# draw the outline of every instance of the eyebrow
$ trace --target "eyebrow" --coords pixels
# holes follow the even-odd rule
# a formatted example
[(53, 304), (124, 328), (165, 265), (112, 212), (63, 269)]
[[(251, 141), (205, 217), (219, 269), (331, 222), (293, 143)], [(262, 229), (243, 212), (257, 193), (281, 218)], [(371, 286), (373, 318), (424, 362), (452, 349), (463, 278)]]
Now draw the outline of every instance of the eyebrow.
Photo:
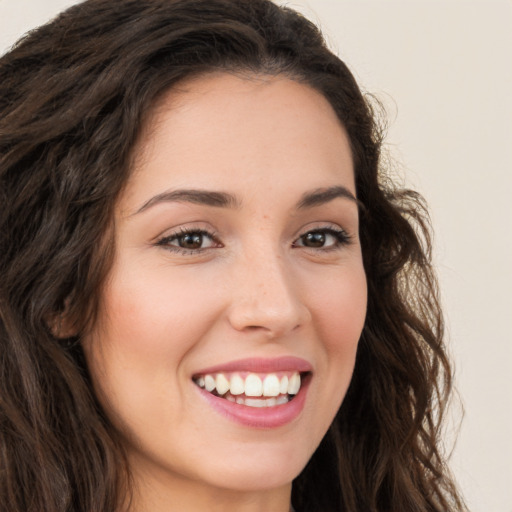
[[(144, 203), (134, 214), (138, 214), (160, 203), (173, 202), (186, 202), (214, 207), (235, 208), (240, 208), (241, 202), (233, 195), (226, 192), (211, 191), (196, 189), (181, 189), (179, 190), (167, 191), (153, 197)], [(297, 203), (297, 209), (303, 209), (315, 207), (329, 202), (337, 198), (345, 198), (359, 204), (359, 202), (349, 189), (343, 186), (334, 186), (330, 187), (317, 189), (311, 192), (305, 193)]]
[(140, 213), (159, 203), (170, 202), (185, 202), (216, 207), (238, 208), (240, 204), (236, 197), (231, 194), (224, 192), (211, 191), (192, 189), (185, 189), (183, 190), (166, 191), (151, 198), (138, 209), (135, 214)]
[(332, 186), (334, 187), (321, 188), (304, 194), (298, 203), (297, 208), (302, 209), (315, 207), (329, 202), (337, 198), (345, 198), (350, 200), (359, 205), (359, 202), (352, 192), (347, 188), (343, 186)]

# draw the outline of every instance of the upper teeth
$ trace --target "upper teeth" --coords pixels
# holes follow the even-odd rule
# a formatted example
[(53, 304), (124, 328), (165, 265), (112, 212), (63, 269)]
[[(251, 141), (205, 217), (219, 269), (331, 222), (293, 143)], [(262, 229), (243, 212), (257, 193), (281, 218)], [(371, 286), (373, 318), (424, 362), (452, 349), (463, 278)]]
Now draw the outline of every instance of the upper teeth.
[(279, 377), (274, 373), (262, 375), (251, 373), (244, 378), (236, 372), (230, 375), (224, 373), (208, 374), (199, 377), (195, 380), (196, 384), (210, 392), (217, 391), (218, 395), (223, 395), (229, 392), (232, 395), (240, 395), (244, 394), (248, 397), (276, 397), (282, 394), (296, 395), (300, 389), (301, 383), (301, 378), (298, 372), (293, 373)]

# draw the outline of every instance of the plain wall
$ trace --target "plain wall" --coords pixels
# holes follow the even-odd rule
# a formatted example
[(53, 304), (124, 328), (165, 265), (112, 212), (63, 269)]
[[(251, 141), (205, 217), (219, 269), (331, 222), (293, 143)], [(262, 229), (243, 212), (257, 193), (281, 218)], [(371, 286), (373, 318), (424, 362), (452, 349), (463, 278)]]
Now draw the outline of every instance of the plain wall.
[[(304, 12), (323, 27), (331, 47), (347, 62), (364, 88), (378, 96), (388, 108), (390, 125), (387, 147), (406, 176), (407, 182), (423, 193), (430, 205), (436, 237), (435, 261), (440, 275), (451, 348), (456, 365), (456, 382), (466, 412), (452, 460), (452, 467), (473, 512), (512, 512), (512, 271), (512, 1), (477, 1), (295, 0), (283, 2)], [(4, 50), (24, 32), (45, 21), (73, 2), (69, 0), (0, 0), (0, 51)], [(458, 422), (459, 410), (454, 406), (446, 438), (449, 446)]]

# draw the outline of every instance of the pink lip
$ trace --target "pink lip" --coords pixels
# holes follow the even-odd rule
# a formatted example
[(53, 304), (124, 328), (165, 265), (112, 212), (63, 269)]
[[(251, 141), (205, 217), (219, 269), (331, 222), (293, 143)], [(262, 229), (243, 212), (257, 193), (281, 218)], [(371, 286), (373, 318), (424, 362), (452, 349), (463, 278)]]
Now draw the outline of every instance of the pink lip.
[(202, 375), (216, 373), (226, 372), (245, 371), (257, 373), (269, 373), (283, 371), (311, 372), (313, 368), (309, 362), (300, 358), (292, 356), (287, 356), (278, 358), (250, 358), (232, 361), (203, 369), (195, 373), (195, 375)]
[(289, 423), (299, 416), (304, 407), (309, 386), (312, 376), (308, 375), (303, 380), (299, 392), (292, 400), (287, 403), (273, 407), (256, 408), (231, 402), (223, 398), (218, 397), (197, 386), (196, 389), (214, 410), (230, 420), (248, 427), (263, 429), (270, 429), (279, 427)]
[[(196, 385), (197, 390), (200, 394), (214, 410), (230, 420), (248, 427), (264, 429), (276, 428), (288, 424), (299, 416), (304, 407), (308, 390), (312, 375), (308, 374), (303, 380), (298, 394), (288, 403), (272, 407), (257, 408), (235, 403), (214, 395)], [(284, 371), (291, 371), (303, 373), (312, 372), (313, 367), (307, 360), (292, 356), (287, 356), (278, 358), (253, 358), (243, 359), (217, 365), (200, 370), (194, 375), (202, 375), (226, 372), (237, 372), (270, 373)]]

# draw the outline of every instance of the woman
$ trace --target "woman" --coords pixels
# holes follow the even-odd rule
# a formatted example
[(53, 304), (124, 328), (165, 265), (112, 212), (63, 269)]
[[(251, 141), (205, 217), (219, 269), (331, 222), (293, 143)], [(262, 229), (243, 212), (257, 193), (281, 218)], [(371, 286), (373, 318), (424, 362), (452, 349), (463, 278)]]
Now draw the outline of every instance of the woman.
[(379, 167), (380, 132), (373, 112), (346, 66), (326, 48), (318, 30), (300, 15), (265, 0), (90, 0), (71, 8), (49, 24), (31, 33), (0, 61), (1, 232), (0, 279), (1, 342), (1, 458), (0, 501), (6, 511), (182, 511), (186, 510), (289, 511), (422, 511), (465, 510), (438, 448), (440, 423), (451, 385), (423, 202), (415, 193), (393, 188)]

